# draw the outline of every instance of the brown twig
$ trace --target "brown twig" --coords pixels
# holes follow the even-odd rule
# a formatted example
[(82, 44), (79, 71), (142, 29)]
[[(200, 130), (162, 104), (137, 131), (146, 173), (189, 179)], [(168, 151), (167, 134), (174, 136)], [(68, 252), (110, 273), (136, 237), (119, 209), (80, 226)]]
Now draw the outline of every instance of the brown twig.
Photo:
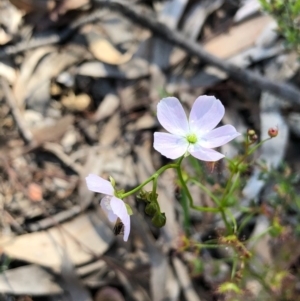
[(82, 212), (81, 207), (77, 205), (76, 205), (71, 208), (67, 210), (60, 212), (59, 213), (55, 215), (49, 216), (37, 222), (29, 224), (28, 228), (30, 232), (34, 232), (44, 230), (60, 224), (76, 216), (80, 213)]
[(226, 62), (208, 53), (197, 43), (189, 39), (181, 33), (175, 30), (171, 30), (163, 24), (154, 19), (149, 17), (145, 14), (140, 13), (137, 9), (122, 2), (115, 0), (94, 0), (103, 7), (105, 7), (120, 13), (142, 26), (149, 29), (155, 34), (168, 41), (185, 50), (188, 54), (193, 55), (209, 65), (212, 65), (226, 72), (230, 77), (244, 85), (257, 88), (261, 90), (267, 91), (295, 104), (300, 104), (300, 91), (290, 84), (271, 81), (264, 77), (248, 70), (242, 69)]

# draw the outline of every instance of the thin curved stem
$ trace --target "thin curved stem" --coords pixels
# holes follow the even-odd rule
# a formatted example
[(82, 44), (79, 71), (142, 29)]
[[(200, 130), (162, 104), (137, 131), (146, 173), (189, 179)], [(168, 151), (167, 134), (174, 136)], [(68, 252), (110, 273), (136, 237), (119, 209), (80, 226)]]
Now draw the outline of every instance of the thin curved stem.
[(183, 188), (189, 201), (189, 204), (191, 208), (197, 210), (197, 211), (208, 212), (218, 212), (220, 211), (219, 208), (212, 208), (208, 207), (196, 206), (194, 204), (193, 199), (186, 184), (186, 182), (183, 178), (181, 168), (180, 166), (183, 159), (183, 157), (179, 160), (177, 168), (178, 177)]
[(189, 181), (190, 181), (199, 187), (214, 201), (217, 206), (220, 206), (220, 202), (216, 196), (214, 196), (206, 186), (202, 184), (198, 181), (192, 178), (190, 178)]
[(121, 200), (122, 199), (131, 195), (139, 191), (140, 190), (147, 184), (155, 179), (166, 170), (171, 168), (175, 168), (175, 170), (178, 166), (178, 164), (170, 164), (163, 166), (144, 182), (138, 186), (131, 190), (127, 192), (120, 195)]
[(153, 199), (157, 206), (157, 209), (159, 213), (161, 213), (160, 208), (156, 195), (157, 185), (157, 181), (158, 177), (155, 177), (153, 180), (152, 196)]
[(220, 202), (221, 206), (222, 206), (228, 194), (229, 190), (232, 185), (231, 184), (233, 178), (235, 174), (238, 174), (237, 169), (242, 162), (251, 154), (265, 142), (273, 138), (267, 138), (265, 139), (256, 145), (252, 148), (251, 149), (247, 149), (246, 153), (242, 157), (236, 164), (235, 167), (235, 172), (232, 172), (229, 179), (228, 180), (222, 197)]
[(225, 213), (225, 209), (223, 207), (219, 207), (218, 210), (221, 214), (223, 221), (224, 221), (227, 232), (230, 233), (231, 231), (231, 227), (228, 221), (227, 220), (226, 214)]

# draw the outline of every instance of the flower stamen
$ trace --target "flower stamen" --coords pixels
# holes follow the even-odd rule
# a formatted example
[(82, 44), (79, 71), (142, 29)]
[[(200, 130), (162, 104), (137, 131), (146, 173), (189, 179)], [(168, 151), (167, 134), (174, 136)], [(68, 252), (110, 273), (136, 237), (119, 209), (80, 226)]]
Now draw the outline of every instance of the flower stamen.
[(195, 144), (196, 143), (198, 139), (196, 135), (194, 134), (188, 134), (186, 138), (187, 138), (187, 141), (191, 144)]

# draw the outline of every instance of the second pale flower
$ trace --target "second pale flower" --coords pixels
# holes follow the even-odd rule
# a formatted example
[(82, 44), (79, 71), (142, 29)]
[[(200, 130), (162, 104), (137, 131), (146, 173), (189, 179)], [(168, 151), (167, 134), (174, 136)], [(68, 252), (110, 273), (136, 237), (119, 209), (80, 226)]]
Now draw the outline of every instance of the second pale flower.
[(86, 178), (86, 182), (89, 190), (99, 193), (106, 194), (101, 200), (100, 206), (107, 215), (110, 222), (116, 223), (119, 217), (124, 226), (124, 238), (123, 236), (124, 241), (127, 241), (129, 236), (130, 230), (130, 217), (127, 210), (125, 203), (120, 199), (114, 196), (114, 188), (110, 182), (94, 174), (89, 174)]

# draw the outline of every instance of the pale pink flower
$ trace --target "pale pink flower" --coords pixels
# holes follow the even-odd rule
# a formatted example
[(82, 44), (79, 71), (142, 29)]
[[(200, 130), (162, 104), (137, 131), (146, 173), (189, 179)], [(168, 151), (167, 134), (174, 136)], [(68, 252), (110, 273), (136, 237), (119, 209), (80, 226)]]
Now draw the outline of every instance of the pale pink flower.
[(107, 215), (110, 222), (116, 222), (119, 217), (124, 226), (124, 238), (123, 236), (124, 241), (127, 241), (129, 236), (130, 230), (130, 217), (127, 210), (125, 203), (120, 199), (114, 196), (114, 188), (110, 182), (94, 174), (90, 174), (86, 177), (86, 181), (88, 189), (94, 192), (105, 194), (105, 197), (102, 198), (100, 205), (101, 207)]
[(184, 110), (178, 99), (174, 97), (168, 97), (161, 100), (157, 107), (157, 117), (160, 123), (169, 133), (158, 132), (154, 133), (154, 148), (163, 155), (171, 159), (176, 159), (188, 153), (197, 158), (204, 161), (216, 161), (224, 157), (224, 155), (212, 149), (223, 145), (240, 135), (232, 125), (225, 125), (215, 129), (223, 117), (225, 112), (224, 107), (220, 101), (214, 97), (205, 95), (197, 98), (193, 105), (188, 120)]

